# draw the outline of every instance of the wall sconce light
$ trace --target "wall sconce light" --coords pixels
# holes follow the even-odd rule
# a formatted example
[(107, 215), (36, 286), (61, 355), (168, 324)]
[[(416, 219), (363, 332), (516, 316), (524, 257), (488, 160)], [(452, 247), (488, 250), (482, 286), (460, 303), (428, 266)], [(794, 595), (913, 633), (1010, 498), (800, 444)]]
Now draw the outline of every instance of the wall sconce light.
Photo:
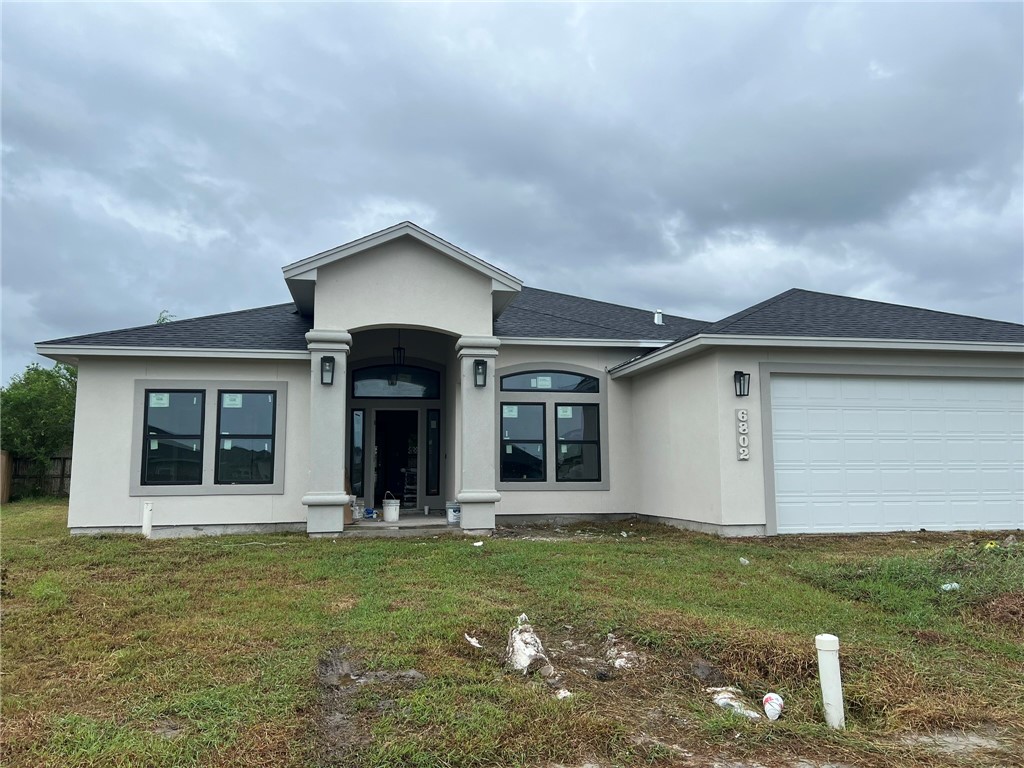
[(398, 332), (398, 344), (393, 349), (393, 364), (396, 366), (405, 366), (405, 348), (401, 346), (401, 342), (400, 329)]
[(486, 386), (487, 368), (487, 362), (483, 359), (476, 359), (473, 364), (474, 380), (475, 387), (482, 388)]
[(327, 386), (333, 385), (334, 381), (335, 363), (335, 356), (321, 356), (321, 384)]
[(739, 371), (735, 371), (734, 376), (734, 383), (735, 393), (737, 397), (744, 397), (749, 396), (750, 380), (752, 374)]

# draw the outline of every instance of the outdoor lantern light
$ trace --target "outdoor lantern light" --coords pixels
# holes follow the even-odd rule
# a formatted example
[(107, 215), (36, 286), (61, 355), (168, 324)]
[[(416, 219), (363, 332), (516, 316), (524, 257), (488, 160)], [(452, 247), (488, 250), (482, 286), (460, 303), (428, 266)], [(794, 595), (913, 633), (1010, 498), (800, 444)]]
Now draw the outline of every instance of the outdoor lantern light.
[(405, 363), (405, 348), (401, 346), (400, 335), (400, 329), (398, 332), (398, 345), (393, 348), (393, 362), (395, 366), (403, 366)]
[(475, 387), (481, 388), (486, 386), (487, 364), (486, 360), (480, 359), (476, 359), (473, 364), (474, 380)]
[(321, 384), (328, 386), (333, 385), (335, 368), (335, 356), (323, 356), (321, 359)]
[(734, 376), (734, 381), (735, 393), (737, 397), (744, 397), (749, 396), (750, 380), (751, 374), (740, 371), (735, 371)]

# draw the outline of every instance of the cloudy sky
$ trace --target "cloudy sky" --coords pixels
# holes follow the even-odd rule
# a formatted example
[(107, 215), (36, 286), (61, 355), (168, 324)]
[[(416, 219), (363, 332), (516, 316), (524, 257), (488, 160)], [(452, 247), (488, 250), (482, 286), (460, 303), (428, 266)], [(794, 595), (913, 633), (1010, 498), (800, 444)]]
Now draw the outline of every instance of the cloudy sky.
[(34, 359), (33, 341), (153, 322), (164, 308), (180, 318), (288, 301), (280, 266), (409, 218), (537, 287), (712, 320), (794, 286), (1020, 322), (1024, 319), (1022, 160), (1024, 90), (1021, 4), (750, 5), (746, 4), (294, 4), (4, 4), (2, 12), (2, 244), (3, 380)]

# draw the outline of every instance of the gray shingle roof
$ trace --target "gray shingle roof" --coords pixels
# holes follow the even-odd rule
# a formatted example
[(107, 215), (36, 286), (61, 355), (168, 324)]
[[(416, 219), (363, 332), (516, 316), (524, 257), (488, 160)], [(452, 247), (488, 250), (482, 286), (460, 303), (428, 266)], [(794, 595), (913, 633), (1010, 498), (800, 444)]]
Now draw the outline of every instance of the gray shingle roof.
[(699, 333), (708, 334), (815, 337), (984, 342), (995, 343), (1024, 343), (1024, 325), (953, 314), (925, 309), (797, 289), (792, 289), (700, 329)]
[(708, 324), (702, 321), (663, 314), (664, 325), (655, 325), (653, 310), (638, 309), (529, 287), (524, 287), (494, 323), (494, 334), (499, 337), (653, 340), (669, 340), (689, 335)]
[(288, 303), (252, 309), (106, 332), (102, 332), (41, 342), (48, 345), (64, 345), (224, 349), (295, 350), (304, 352), (307, 348), (305, 334), (312, 326), (311, 319), (298, 314), (293, 303)]
[[(645, 340), (688, 338), (698, 333), (706, 334), (960, 341), (1000, 343), (1024, 343), (1024, 325), (796, 289), (790, 290), (712, 324), (664, 314), (664, 325), (655, 325), (651, 311), (525, 287), (495, 322), (494, 334), (503, 337)], [(164, 323), (51, 340), (43, 345), (233, 349), (306, 351), (305, 333), (313, 326), (310, 318), (300, 315), (290, 303)]]

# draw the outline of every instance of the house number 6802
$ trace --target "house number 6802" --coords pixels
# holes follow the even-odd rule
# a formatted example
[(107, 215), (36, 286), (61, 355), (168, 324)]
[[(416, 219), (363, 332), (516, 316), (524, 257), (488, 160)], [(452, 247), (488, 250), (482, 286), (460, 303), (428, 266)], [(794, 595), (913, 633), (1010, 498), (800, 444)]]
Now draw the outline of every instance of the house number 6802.
[(737, 461), (748, 461), (750, 458), (750, 443), (749, 434), (748, 413), (747, 409), (739, 409), (735, 410), (736, 420), (737, 444)]

